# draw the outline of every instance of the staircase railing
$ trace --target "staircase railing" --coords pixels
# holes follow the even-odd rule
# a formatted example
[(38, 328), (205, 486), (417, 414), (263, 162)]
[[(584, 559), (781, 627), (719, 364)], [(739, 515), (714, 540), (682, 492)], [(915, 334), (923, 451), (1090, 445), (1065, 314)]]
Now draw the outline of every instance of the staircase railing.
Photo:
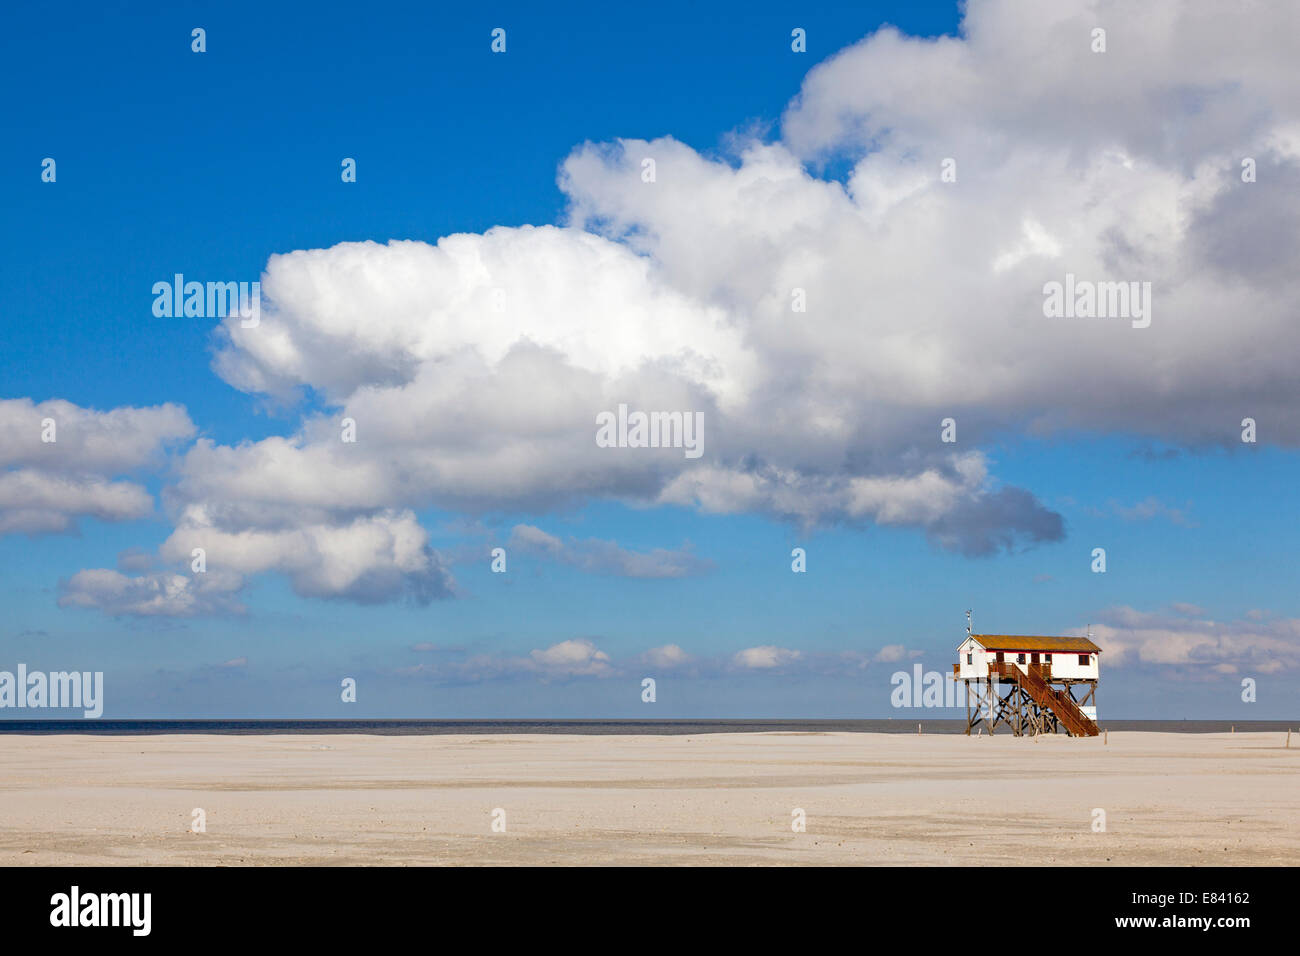
[(1044, 680), (1044, 668), (1050, 677), (1050, 665), (1030, 664), (1023, 671), (1016, 665), (1003, 662), (990, 664), (990, 672), (1015, 679), (1039, 706), (1048, 708), (1066, 727), (1069, 732), (1076, 736), (1097, 736), (1099, 732), (1095, 723), (1086, 715), (1068, 692), (1054, 689)]

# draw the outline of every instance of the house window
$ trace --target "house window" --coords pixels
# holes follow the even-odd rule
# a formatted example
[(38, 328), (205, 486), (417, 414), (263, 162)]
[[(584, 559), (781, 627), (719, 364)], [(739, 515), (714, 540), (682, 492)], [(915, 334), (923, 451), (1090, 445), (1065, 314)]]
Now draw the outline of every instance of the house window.
[(1000, 651), (996, 651), (996, 663), (1004, 663), (1004, 652)]
[(967, 653), (966, 658), (966, 662), (968, 665), (973, 663), (973, 653)]
[(1090, 656), (1086, 654), (1079, 654), (1078, 657), (1078, 662), (1080, 666), (1088, 666), (1090, 663)]
[(1031, 655), (1031, 663), (1038, 664), (1040, 660), (1040, 656), (1038, 652), (1033, 652)]
[(1051, 653), (1044, 653), (1044, 662), (1051, 665), (1052, 657)]
[(1025, 664), (1025, 654), (1021, 651), (1017, 656), (1017, 664)]

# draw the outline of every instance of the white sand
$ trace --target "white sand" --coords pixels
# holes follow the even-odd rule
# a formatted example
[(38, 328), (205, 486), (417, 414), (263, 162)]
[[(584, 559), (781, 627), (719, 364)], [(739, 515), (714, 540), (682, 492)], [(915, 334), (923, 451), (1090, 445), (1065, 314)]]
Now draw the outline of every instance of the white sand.
[[(1300, 733), (1285, 750), (1283, 733), (1193, 735), (1127, 732), (1094, 739), (783, 733), (648, 737), (541, 735), (435, 736), (0, 736), (0, 864), (593, 864), (1300, 864)], [(206, 810), (206, 833), (190, 833), (193, 808)], [(791, 832), (792, 809), (806, 811), (807, 832)], [(491, 832), (493, 808), (505, 809), (506, 833)], [(1106, 831), (1093, 832), (1094, 808), (1105, 809)]]

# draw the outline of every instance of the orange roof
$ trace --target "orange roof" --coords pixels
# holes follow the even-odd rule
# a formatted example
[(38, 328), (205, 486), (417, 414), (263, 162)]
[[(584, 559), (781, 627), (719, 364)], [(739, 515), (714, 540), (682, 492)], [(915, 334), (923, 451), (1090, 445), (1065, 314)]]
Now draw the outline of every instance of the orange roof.
[(1099, 653), (1102, 649), (1090, 639), (1085, 637), (1032, 636), (1018, 635), (983, 635), (974, 634), (970, 636), (987, 650), (1034, 651), (1056, 651), (1070, 653)]

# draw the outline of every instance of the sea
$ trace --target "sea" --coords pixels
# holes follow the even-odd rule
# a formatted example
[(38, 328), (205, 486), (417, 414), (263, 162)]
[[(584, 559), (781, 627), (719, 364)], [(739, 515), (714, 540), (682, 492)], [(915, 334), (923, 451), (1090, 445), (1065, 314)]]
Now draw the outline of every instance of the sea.
[[(34, 720), (0, 720), (0, 734), (142, 735), (153, 734), (280, 735), (351, 734), (374, 735), (523, 734), (610, 735), (686, 735), (736, 733), (889, 733), (922, 734), (964, 734), (965, 720), (852, 719), (740, 720), (681, 719), (677, 720), (567, 720), (397, 719), (348, 720), (327, 719), (149, 720), (98, 719), (92, 720), (38, 719)], [(1101, 730), (1183, 733), (1283, 732), (1300, 727), (1300, 721), (1262, 720), (1102, 720)]]

